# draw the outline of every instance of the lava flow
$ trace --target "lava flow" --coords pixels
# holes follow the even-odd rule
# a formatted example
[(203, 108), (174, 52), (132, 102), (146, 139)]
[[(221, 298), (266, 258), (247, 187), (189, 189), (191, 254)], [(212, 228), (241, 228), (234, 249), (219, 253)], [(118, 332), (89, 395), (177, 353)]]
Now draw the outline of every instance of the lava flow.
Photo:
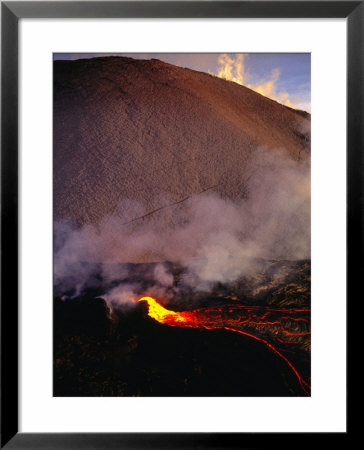
[(212, 329), (224, 329), (242, 334), (261, 342), (277, 355), (284, 360), (296, 376), (304, 392), (309, 396), (310, 390), (310, 380), (308, 366), (310, 347), (310, 308), (305, 307), (295, 308), (277, 308), (265, 306), (255, 306), (238, 304), (201, 308), (190, 311), (177, 312), (166, 309), (153, 298), (148, 296), (138, 299), (148, 303), (148, 315), (152, 318), (161, 323), (176, 327), (186, 327)]

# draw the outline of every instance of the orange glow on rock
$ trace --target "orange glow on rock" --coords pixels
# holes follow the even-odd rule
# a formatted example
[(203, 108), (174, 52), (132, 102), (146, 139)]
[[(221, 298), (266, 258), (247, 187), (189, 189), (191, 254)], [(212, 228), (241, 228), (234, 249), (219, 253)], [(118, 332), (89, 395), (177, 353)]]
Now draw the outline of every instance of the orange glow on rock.
[(237, 305), (226, 307), (222, 306), (196, 309), (191, 311), (176, 312), (165, 308), (154, 298), (146, 296), (139, 299), (139, 302), (144, 301), (148, 302), (148, 315), (160, 323), (176, 327), (202, 328), (211, 330), (216, 329), (223, 329), (245, 335), (264, 344), (279, 357), (283, 359), (295, 374), (304, 392), (309, 395), (310, 389), (309, 378), (304, 379), (292, 363), (284, 354), (293, 345), (298, 345), (297, 341), (292, 340), (292, 336), (296, 338), (304, 336), (310, 336), (310, 331), (292, 328), (291, 330), (286, 329), (282, 322), (289, 321), (293, 324), (300, 325), (308, 324), (307, 316), (310, 312), (310, 308), (287, 309), (256, 306)]

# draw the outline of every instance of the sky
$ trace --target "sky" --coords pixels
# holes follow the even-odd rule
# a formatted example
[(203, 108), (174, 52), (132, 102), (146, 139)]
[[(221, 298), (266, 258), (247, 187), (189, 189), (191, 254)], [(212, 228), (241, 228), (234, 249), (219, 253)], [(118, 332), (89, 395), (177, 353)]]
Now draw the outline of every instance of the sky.
[(224, 54), (214, 53), (199, 54), (195, 53), (186, 54), (182, 53), (169, 54), (165, 53), (117, 53), (55, 53), (53, 59), (71, 60), (101, 56), (126, 56), (138, 59), (148, 59), (155, 58), (179, 66), (212, 74), (246, 86), (262, 94), (287, 106), (311, 112), (311, 59), (309, 53), (271, 53), (267, 54), (261, 53), (238, 54), (228, 53)]

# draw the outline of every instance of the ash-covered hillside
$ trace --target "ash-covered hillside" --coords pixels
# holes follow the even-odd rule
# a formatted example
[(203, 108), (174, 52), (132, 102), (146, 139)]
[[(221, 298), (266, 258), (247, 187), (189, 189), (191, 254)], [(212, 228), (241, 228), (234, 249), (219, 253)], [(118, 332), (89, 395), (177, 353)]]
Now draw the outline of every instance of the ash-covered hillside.
[[(136, 60), (124, 57), (104, 57), (72, 61), (54, 61), (54, 220), (71, 220), (80, 225), (99, 222), (109, 215), (117, 214), (126, 223), (143, 216), (155, 214), (162, 229), (178, 221), (171, 212), (191, 196), (212, 192), (223, 198), (234, 200), (249, 197), (249, 182), (256, 169), (255, 155), (257, 151), (280, 151), (289, 161), (307, 162), (310, 145), (310, 115), (284, 106), (240, 85), (203, 73), (178, 67), (156, 60)], [(159, 213), (166, 205), (170, 210)]]

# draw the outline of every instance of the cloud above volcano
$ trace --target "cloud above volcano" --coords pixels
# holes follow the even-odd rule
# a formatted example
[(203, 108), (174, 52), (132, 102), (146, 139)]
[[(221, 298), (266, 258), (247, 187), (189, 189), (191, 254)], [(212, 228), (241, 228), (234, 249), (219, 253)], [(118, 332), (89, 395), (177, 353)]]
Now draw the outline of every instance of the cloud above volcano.
[(278, 102), (286, 106), (298, 109), (303, 109), (310, 110), (310, 107), (307, 101), (297, 96), (293, 96), (281, 87), (278, 86), (281, 78), (281, 70), (277, 67), (273, 68), (269, 74), (258, 80), (256, 75), (252, 75), (247, 67), (247, 58), (250, 56), (246, 54), (238, 54), (234, 55), (222, 54), (218, 58), (218, 67), (217, 76), (226, 80), (235, 82), (249, 88), (262, 95)]

